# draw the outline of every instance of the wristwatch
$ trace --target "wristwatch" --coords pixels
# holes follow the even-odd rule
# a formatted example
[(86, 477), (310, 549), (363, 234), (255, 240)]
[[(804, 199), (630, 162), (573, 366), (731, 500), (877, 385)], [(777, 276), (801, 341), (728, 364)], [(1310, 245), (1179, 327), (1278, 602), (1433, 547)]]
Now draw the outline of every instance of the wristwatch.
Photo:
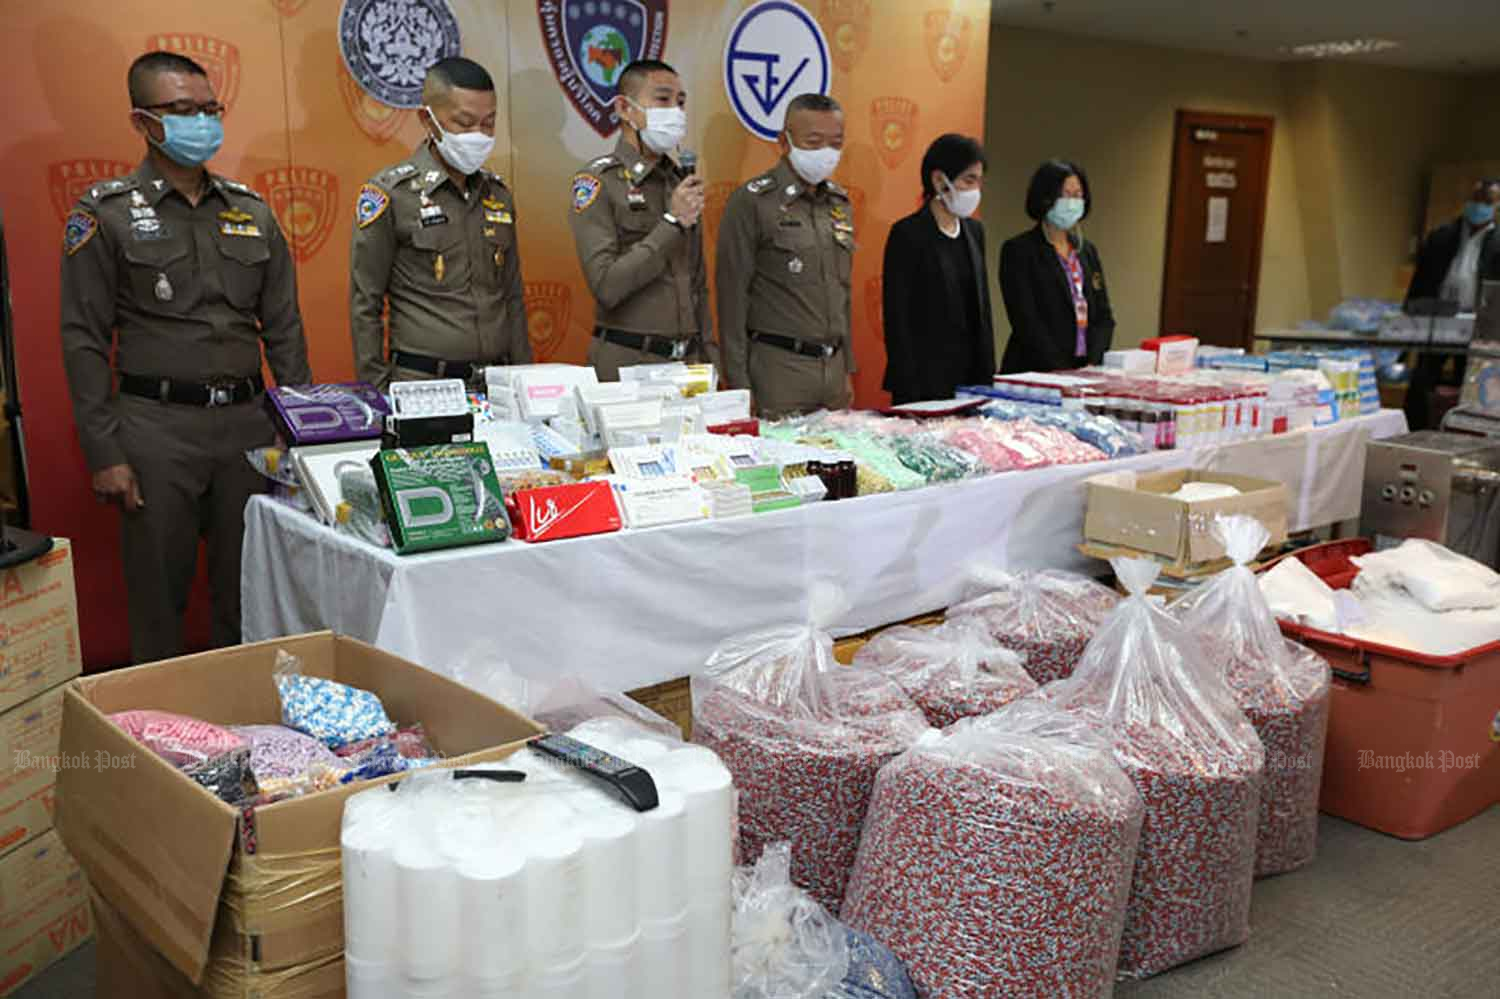
[(664, 220), (681, 231), (685, 231), (685, 227), (681, 221), (676, 216), (669, 212), (664, 212), (663, 217)]

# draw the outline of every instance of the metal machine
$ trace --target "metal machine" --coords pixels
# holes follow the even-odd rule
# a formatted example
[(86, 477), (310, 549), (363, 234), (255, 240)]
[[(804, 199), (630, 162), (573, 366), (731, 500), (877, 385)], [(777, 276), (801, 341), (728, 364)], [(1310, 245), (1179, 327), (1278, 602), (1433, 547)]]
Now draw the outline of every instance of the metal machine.
[(1445, 415), (1442, 426), (1446, 430), (1485, 436), (1500, 440), (1500, 282), (1486, 281), (1483, 286), (1473, 342), (1469, 345), (1466, 374), (1458, 406)]
[(1361, 532), (1379, 543), (1389, 539), (1426, 538), (1493, 567), (1500, 568), (1500, 441), (1461, 434), (1426, 431), (1369, 443), (1363, 491)]

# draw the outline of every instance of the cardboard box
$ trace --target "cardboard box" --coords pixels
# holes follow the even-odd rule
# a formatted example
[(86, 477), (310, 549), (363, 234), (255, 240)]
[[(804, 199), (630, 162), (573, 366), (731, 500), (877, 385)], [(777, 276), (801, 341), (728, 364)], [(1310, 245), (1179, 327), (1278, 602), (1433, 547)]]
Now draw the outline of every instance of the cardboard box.
[(93, 930), (85, 879), (78, 865), (65, 849), (56, 832), (50, 831), (0, 860), (0, 996), (7, 996), (90, 938)]
[(65, 691), (62, 753), (112, 764), (60, 771), (57, 798), (57, 827), (98, 892), (174, 968), (194, 983), (229, 974), (257, 974), (311, 964), (342, 951), (343, 929), (339, 837), (344, 799), (370, 784), (356, 784), (241, 812), (230, 807), (126, 735), (106, 715), (128, 709), (157, 708), (228, 725), (278, 722), (280, 704), (271, 678), (278, 649), (299, 656), (306, 674), (330, 678), (378, 693), (391, 717), (404, 725), (420, 721), (447, 766), (501, 759), (543, 730), (535, 723), (446, 678), (360, 642), (326, 632), (222, 650), (79, 679)]
[[(1122, 547), (1160, 556), (1178, 569), (1223, 558), (1226, 552), (1210, 533), (1215, 516), (1243, 514), (1258, 518), (1271, 534), (1270, 545), (1280, 545), (1287, 536), (1289, 495), (1285, 484), (1250, 477), (1191, 470), (1182, 470), (1137, 476), (1129, 472), (1108, 474), (1089, 479), (1084, 535), (1088, 542)], [(1188, 481), (1229, 484), (1240, 490), (1240, 496), (1190, 503), (1170, 497)]]
[(62, 764), (59, 756), (63, 697), (63, 688), (58, 686), (0, 715), (0, 854), (26, 843), (52, 827), (54, 790), (57, 773)]
[(0, 572), (0, 711), (6, 710), (80, 674), (81, 656), (70, 542), (59, 538), (50, 552), (29, 563)]

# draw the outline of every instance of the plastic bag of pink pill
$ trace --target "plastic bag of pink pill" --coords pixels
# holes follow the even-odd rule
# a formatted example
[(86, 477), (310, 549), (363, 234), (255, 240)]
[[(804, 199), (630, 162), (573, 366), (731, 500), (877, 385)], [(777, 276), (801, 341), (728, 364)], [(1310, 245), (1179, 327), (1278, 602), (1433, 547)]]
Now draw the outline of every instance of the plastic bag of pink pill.
[(193, 717), (157, 710), (130, 710), (109, 715), (110, 719), (132, 737), (178, 768), (197, 767), (226, 754), (246, 747), (245, 741), (228, 729)]

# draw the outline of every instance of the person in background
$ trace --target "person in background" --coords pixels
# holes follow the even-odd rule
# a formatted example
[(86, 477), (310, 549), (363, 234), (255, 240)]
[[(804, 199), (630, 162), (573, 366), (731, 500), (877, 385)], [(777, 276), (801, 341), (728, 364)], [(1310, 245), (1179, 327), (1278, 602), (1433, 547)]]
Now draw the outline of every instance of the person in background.
[(501, 178), (482, 167), (495, 146), (496, 94), (492, 77), (480, 64), (457, 56), (440, 61), (427, 71), (419, 116), (428, 137), (410, 157), (378, 174), (360, 190), (355, 207), (355, 228), (351, 245), (350, 314), (357, 377), (384, 390), (390, 381), (456, 378), (481, 386), (486, 365), (527, 364), (531, 360), (513, 196)]
[(802, 93), (789, 103), (779, 144), (783, 157), (771, 171), (753, 179), (730, 195), (720, 227), (716, 268), (719, 323), (729, 387), (750, 388), (758, 414), (768, 418), (819, 410), (847, 408), (852, 403), (854, 363), (850, 321), (852, 259), (855, 248), (855, 226), (848, 192), (830, 179), (840, 162), (845, 130), (843, 110), (831, 97)]
[(641, 60), (629, 64), (620, 75), (615, 105), (622, 131), (614, 152), (585, 164), (572, 178), (570, 219), (579, 261), (596, 305), (594, 338), (588, 356), (600, 380), (615, 381), (621, 367), (668, 361), (714, 362), (711, 317), (700, 221), (705, 198), (702, 178), (674, 160), (687, 136), (686, 92), (676, 71), (664, 62)]
[(980, 202), (985, 158), (978, 140), (957, 134), (945, 134), (932, 143), (921, 162), (922, 208), (894, 224), (886, 242), (883, 273), (883, 327), (888, 361), (883, 385), (896, 404), (951, 398), (961, 385), (989, 385), (996, 370), (990, 295), (986, 278), (984, 227), (974, 216)]
[(178, 54), (154, 51), (135, 60), (128, 73), (131, 125), (144, 141), (145, 158), (132, 174), (96, 185), (79, 200), (65, 222), (61, 271), (61, 335), (63, 359), (79, 437), (97, 500), (121, 508), (122, 552), (133, 661), (141, 663), (177, 656), (182, 651), (183, 621), (196, 568), (200, 538), (206, 539), (215, 645), (237, 645), (241, 635), (241, 555), (245, 504), (264, 484), (244, 453), (273, 443), (274, 431), (264, 406), (263, 357), (281, 386), (311, 383), (292, 256), (272, 210), (257, 192), (203, 168), (223, 144), (222, 107), (202, 66)]
[(1097, 247), (1083, 238), (1078, 226), (1091, 213), (1092, 203), (1087, 175), (1081, 167), (1061, 159), (1044, 162), (1032, 176), (1024, 210), (1038, 225), (1006, 242), (1002, 248), (999, 278), (1012, 333), (1002, 361), (1002, 373), (1071, 369), (1100, 363), (1112, 343), (1115, 323)]
[[(1476, 310), (1483, 281), (1500, 279), (1500, 237), (1497, 233), (1496, 214), (1500, 201), (1500, 178), (1477, 181), (1460, 217), (1434, 230), (1422, 244), (1404, 305), (1410, 312), (1414, 302), (1426, 302), (1429, 313), (1435, 300), (1454, 304), (1460, 313)], [(1438, 354), (1421, 354), (1415, 369), (1404, 406), (1411, 430), (1430, 429), (1432, 420), (1430, 395), (1442, 381), (1448, 358)], [(1461, 384), (1465, 373), (1465, 358), (1456, 360), (1456, 384)]]

